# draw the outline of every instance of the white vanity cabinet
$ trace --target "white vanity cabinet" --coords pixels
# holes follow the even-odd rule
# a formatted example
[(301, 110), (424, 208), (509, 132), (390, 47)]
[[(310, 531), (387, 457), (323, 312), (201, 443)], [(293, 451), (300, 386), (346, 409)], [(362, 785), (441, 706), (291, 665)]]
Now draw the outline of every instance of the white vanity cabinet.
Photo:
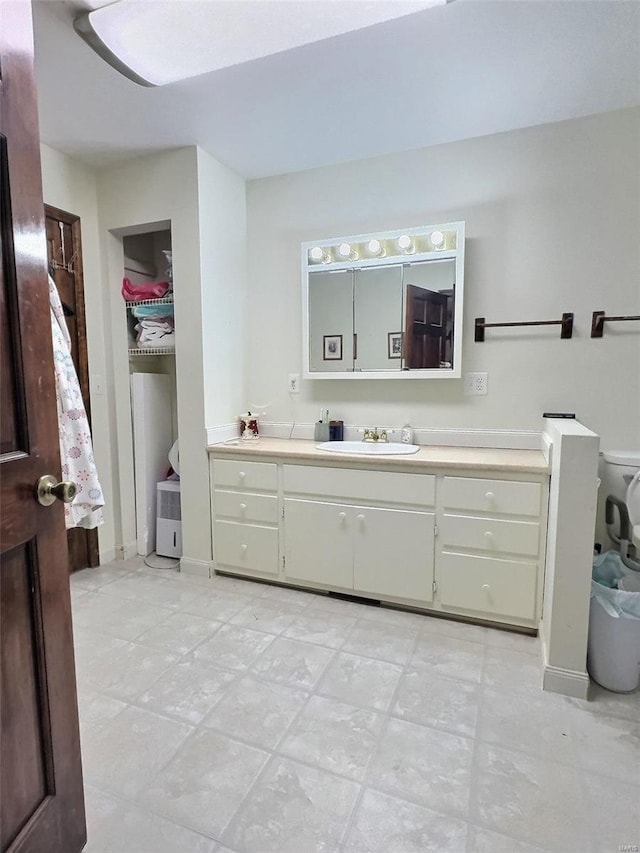
[(295, 584), (311, 584), (347, 592), (356, 592), (364, 596), (426, 604), (432, 601), (434, 554), (434, 511), (435, 479), (433, 475), (283, 465), (284, 509), (285, 579)]
[(251, 576), (276, 578), (279, 573), (279, 520), (278, 473), (277, 464), (226, 459), (216, 459), (211, 461), (212, 502), (214, 519), (213, 530), (216, 567), (221, 570)]
[(215, 568), (219, 571), (316, 589), (347, 593), (442, 613), (536, 629), (541, 615), (549, 478), (544, 457), (533, 451), (481, 451), (470, 448), (452, 448), (450, 452), (422, 450), (423, 459), (324, 460), (311, 442), (260, 440), (266, 451), (262, 457), (258, 448), (238, 448), (234, 459), (229, 448), (211, 450), (211, 471)]
[(532, 482), (525, 479), (511, 480), (483, 477), (444, 476), (441, 483), (436, 570), (440, 605), (443, 610), (516, 624), (534, 625), (540, 617), (541, 590), (546, 538), (547, 489), (544, 482)]

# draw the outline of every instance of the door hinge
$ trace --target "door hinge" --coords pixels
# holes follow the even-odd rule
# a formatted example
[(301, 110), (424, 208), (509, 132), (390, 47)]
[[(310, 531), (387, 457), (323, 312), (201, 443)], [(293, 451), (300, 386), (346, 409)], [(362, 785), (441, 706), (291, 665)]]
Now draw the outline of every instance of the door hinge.
[(437, 590), (437, 584), (435, 580), (433, 580), (432, 585), (432, 591), (434, 595), (436, 594)]
[(285, 511), (284, 507), (282, 508), (281, 517), (284, 518), (285, 516)]
[(283, 556), (282, 559), (282, 566), (283, 570), (285, 568), (286, 560), (285, 556)]
[(434, 537), (437, 537), (439, 533), (438, 527), (437, 524), (434, 524)]

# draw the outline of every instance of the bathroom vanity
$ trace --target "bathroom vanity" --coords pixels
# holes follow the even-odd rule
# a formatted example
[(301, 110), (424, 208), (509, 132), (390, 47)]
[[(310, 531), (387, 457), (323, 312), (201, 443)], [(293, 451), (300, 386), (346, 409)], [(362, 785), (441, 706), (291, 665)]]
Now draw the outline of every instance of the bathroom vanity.
[(257, 442), (209, 446), (213, 520), (214, 558), (216, 571), (325, 591), (333, 591), (421, 609), (528, 628), (537, 628), (541, 613), (549, 488), (549, 466), (542, 451), (423, 446), (413, 456), (351, 456), (317, 450), (313, 441), (262, 438)]

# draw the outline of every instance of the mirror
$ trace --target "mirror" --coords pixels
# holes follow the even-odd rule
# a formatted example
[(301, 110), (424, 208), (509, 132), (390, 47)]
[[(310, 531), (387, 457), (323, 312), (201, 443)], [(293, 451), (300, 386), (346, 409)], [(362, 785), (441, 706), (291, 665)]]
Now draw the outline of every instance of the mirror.
[(464, 245), (464, 222), (448, 224), (311, 242), (302, 244), (303, 290), (303, 345), (305, 378), (460, 378), (461, 364)]

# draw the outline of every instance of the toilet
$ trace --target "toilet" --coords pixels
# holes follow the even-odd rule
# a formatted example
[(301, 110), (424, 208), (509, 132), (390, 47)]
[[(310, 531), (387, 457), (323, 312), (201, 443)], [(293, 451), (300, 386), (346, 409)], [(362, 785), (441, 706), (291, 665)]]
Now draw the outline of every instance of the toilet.
[(620, 549), (623, 562), (630, 568), (640, 570), (640, 451), (605, 451), (603, 454), (604, 464), (601, 490), (606, 498), (605, 511), (605, 519), (608, 536)]

